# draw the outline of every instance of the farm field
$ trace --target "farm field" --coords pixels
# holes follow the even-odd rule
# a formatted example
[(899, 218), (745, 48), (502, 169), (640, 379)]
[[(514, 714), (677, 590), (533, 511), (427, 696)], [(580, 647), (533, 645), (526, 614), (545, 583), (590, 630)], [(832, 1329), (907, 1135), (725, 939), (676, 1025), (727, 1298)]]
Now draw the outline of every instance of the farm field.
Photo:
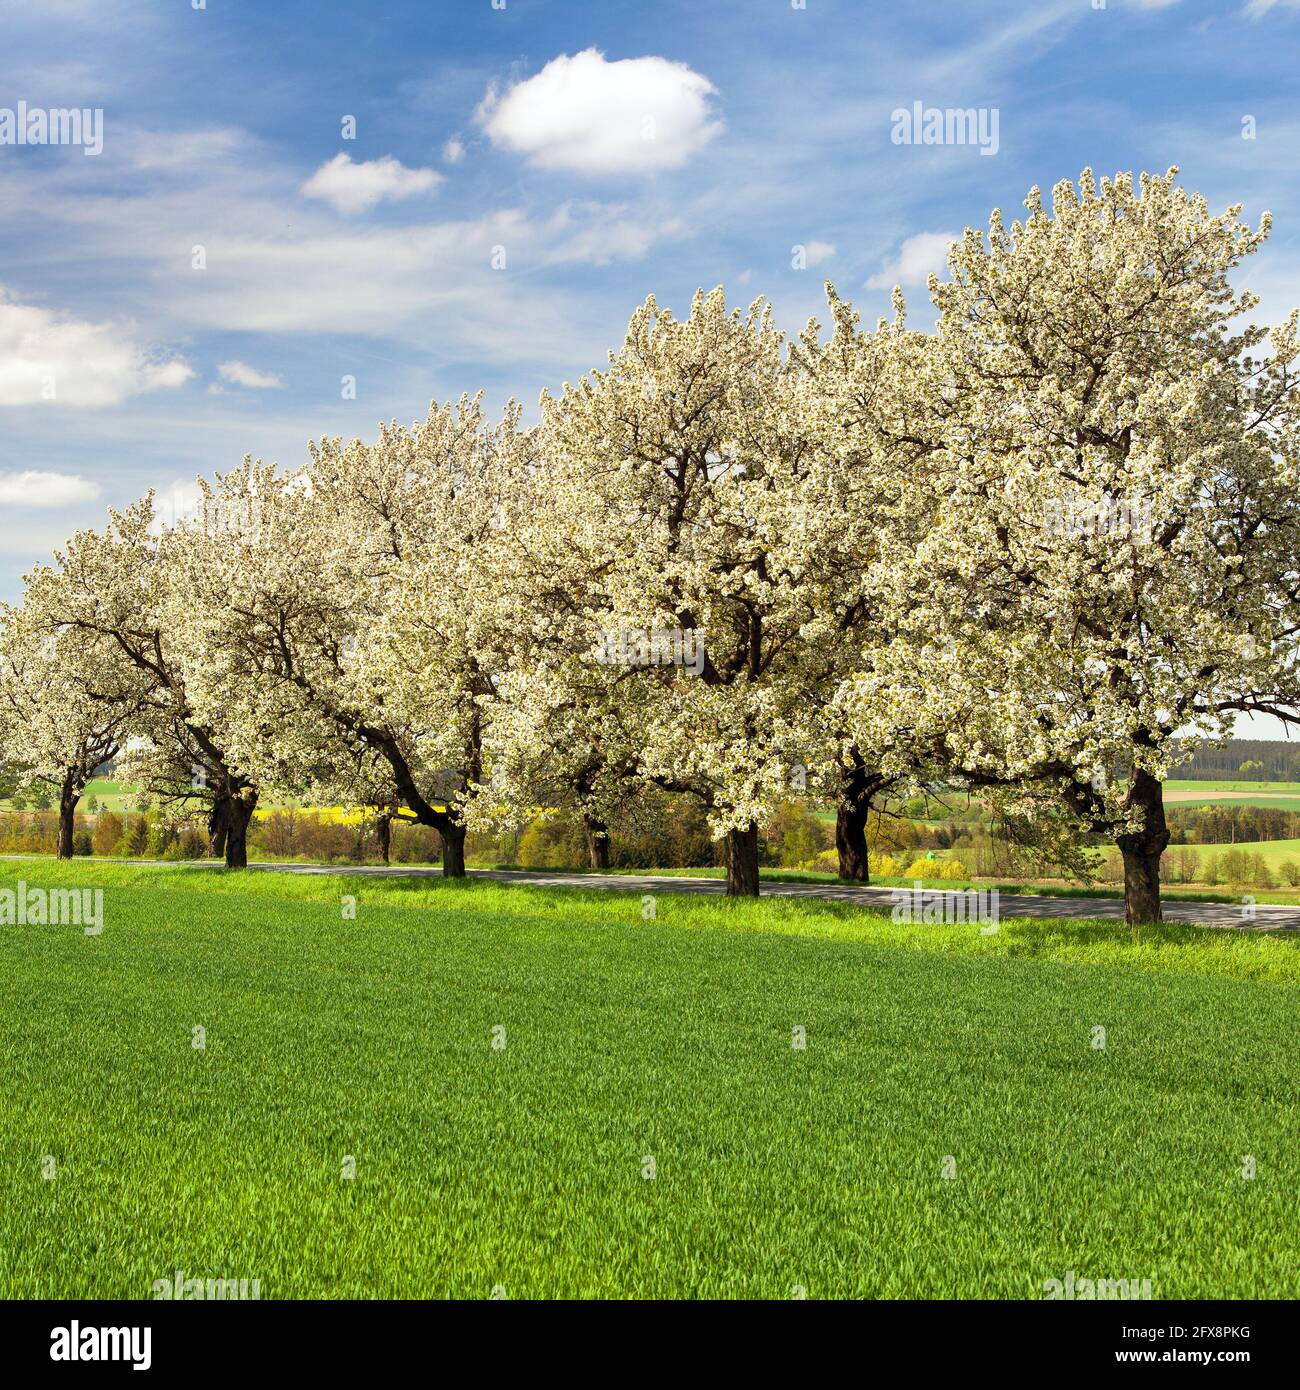
[(1274, 783), (1224, 780), (1171, 780), (1165, 783), (1164, 799), (1167, 806), (1212, 804), (1274, 806), (1286, 809), (1300, 809), (1300, 784), (1279, 782)]
[(1275, 869), (1288, 859), (1300, 863), (1300, 838), (1288, 840), (1239, 842), (1235, 844), (1211, 844), (1190, 846), (1204, 859), (1212, 855), (1220, 855), (1235, 850), (1251, 855), (1260, 854), (1271, 869)]
[(1164, 782), (1166, 795), (1190, 792), (1201, 793), (1231, 792), (1247, 794), (1280, 795), (1291, 795), (1300, 796), (1300, 782), (1268, 781), (1253, 781), (1245, 778), (1219, 779), (1171, 779)]
[(1295, 1296), (1300, 1059), (1294, 1048), (1300, 942), (1274, 937), (1076, 922), (1006, 922), (994, 937), (968, 927), (896, 926), (886, 916), (826, 904), (658, 898), (651, 922), (636, 895), (420, 881), (233, 876), (211, 869), (29, 861), (0, 865), (0, 886), (103, 886), (103, 935), (60, 927), (3, 927), (0, 1028), (7, 1083), (0, 1097), (0, 1296), (148, 1298), (152, 1281), (173, 1275), (259, 1279), (262, 1297), (581, 1296), (847, 1296), (1040, 1297), (1049, 1277), (1152, 1278), (1155, 1297)]
[(1224, 792), (1202, 797), (1183, 795), (1167, 798), (1167, 807), (1194, 807), (1215, 805), (1233, 807), (1272, 807), (1284, 810), (1300, 811), (1300, 795), (1257, 796), (1252, 794)]

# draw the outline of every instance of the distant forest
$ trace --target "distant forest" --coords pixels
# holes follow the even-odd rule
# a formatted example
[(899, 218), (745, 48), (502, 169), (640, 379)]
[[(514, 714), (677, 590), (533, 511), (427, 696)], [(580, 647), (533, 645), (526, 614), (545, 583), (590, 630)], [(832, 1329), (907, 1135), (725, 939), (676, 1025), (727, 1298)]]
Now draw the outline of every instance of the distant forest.
[[(1172, 775), (1177, 779), (1238, 779), (1260, 781), (1300, 781), (1300, 741), (1234, 739), (1221, 748), (1204, 748), (1197, 751), (1192, 761), (1177, 768)], [(1243, 771), (1243, 764), (1252, 764)]]

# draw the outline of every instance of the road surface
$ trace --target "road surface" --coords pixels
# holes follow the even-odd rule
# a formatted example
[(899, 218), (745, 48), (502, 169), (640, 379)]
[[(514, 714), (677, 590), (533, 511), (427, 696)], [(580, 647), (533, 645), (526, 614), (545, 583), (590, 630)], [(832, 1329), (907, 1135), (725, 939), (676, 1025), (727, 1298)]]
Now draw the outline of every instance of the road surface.
[[(676, 892), (723, 895), (726, 883), (721, 879), (653, 874), (642, 875), (563, 873), (523, 870), (469, 870), (469, 876), (504, 883), (556, 888), (608, 889), (636, 893)], [(1258, 930), (1300, 931), (1300, 906), (1252, 904), (1248, 898), (1232, 903), (1211, 903), (1164, 898), (1165, 919), (1207, 927)], [(1047, 895), (1000, 894), (999, 907), (1001, 917), (1124, 920), (1123, 900), (1118, 897), (1059, 897)], [(893, 907), (897, 889), (826, 882), (762, 880), (762, 896), (806, 898), (881, 908)], [(441, 877), (441, 867), (422, 865), (373, 866), (288, 864), (261, 862), (249, 865), (250, 870), (305, 875), (338, 875), (408, 877)], [(220, 861), (158, 861), (112, 859), (104, 862), (154, 865), (171, 868), (214, 867)], [(3, 855), (0, 860), (19, 860), (43, 856)]]
[[(609, 889), (638, 893), (679, 892), (721, 895), (726, 889), (722, 879), (649, 874), (643, 875), (563, 874), (524, 870), (470, 870), (470, 877), (543, 887)], [(1230, 904), (1164, 899), (1165, 919), (1209, 927), (1300, 931), (1300, 906)], [(1122, 898), (1072, 897), (1002, 893), (998, 906), (1002, 917), (1124, 919)], [(825, 882), (765, 881), (761, 884), (762, 895), (820, 899), (833, 902), (891, 908), (896, 889)], [(261, 871), (307, 874), (350, 874), (384, 876), (441, 876), (441, 869), (434, 866), (326, 866), (258, 863), (249, 867)]]

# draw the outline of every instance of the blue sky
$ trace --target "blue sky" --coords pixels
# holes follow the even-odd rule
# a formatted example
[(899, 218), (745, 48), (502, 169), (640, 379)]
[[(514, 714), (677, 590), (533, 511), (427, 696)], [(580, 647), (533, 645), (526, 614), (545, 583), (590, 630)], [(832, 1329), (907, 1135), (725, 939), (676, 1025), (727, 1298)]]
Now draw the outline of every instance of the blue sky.
[[(69, 533), (152, 486), (168, 492), (247, 453), (296, 465), (312, 435), (372, 435), (377, 420), (421, 418), (431, 401), (483, 388), (494, 407), (513, 394), (532, 408), (539, 391), (599, 365), (646, 293), (683, 309), (696, 287), (722, 283), (736, 302), (767, 294), (789, 331), (820, 310), (824, 277), (874, 319), (901, 276), (915, 322), (929, 321), (923, 285), (944, 238), (1089, 165), (1101, 172), (1179, 167), (1213, 203), (1275, 213), (1273, 239), (1245, 277), (1275, 319), (1300, 300), (1299, 0), (919, 0), (897, 6), (849, 0), (697, 0), (504, 0), (374, 4), (164, 0), (0, 2), (0, 108), (102, 108), (104, 151), (0, 143), (0, 596), (14, 597), (20, 574)], [(894, 144), (891, 112), (917, 103), (997, 111), (999, 147)]]

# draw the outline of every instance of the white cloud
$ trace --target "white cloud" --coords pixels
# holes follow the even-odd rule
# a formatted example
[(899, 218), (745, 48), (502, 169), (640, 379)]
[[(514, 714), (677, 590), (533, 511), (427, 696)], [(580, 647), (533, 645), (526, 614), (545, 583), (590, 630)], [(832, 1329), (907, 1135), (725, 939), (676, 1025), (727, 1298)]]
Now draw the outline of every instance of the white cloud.
[(463, 141), (455, 136), (447, 140), (442, 148), (442, 157), (447, 163), (454, 164), (459, 163), (465, 156), (465, 147)]
[(722, 130), (710, 101), (717, 91), (708, 80), (685, 65), (654, 56), (610, 61), (594, 48), (554, 59), (533, 77), (513, 86), (502, 95), (490, 90), (477, 114), (493, 143), (522, 154), (538, 167), (592, 174), (650, 171), (678, 167)]
[(925, 286), (931, 272), (942, 273), (950, 244), (960, 238), (949, 232), (922, 232), (903, 240), (897, 257), (883, 266), (881, 272), (866, 280), (866, 288), (874, 290), (892, 290), (895, 285), (910, 287)]
[(97, 484), (78, 475), (28, 470), (0, 473), (0, 505), (35, 508), (57, 508), (95, 499), (101, 494)]
[(238, 359), (219, 364), (218, 371), (221, 377), (226, 381), (252, 389), (274, 389), (283, 387), (283, 381), (275, 374), (261, 372)]
[(832, 244), (815, 240), (804, 244), (804, 263), (808, 268), (812, 268), (824, 262), (834, 256), (836, 247)]
[(195, 375), (182, 359), (158, 360), (134, 338), (130, 327), (109, 323), (92, 323), (36, 306), (13, 303), (0, 292), (0, 406), (52, 403), (76, 406), (114, 405), (129, 397), (159, 389), (179, 386)]
[[(400, 342), (456, 360), (475, 355), (498, 365), (523, 364), (533, 373), (570, 373), (574, 363), (602, 357), (610, 330), (605, 297), (578, 292), (564, 268), (640, 258), (695, 225), (678, 203), (637, 196), (610, 201), (544, 197), (534, 206), (506, 207), (457, 220), (340, 219), (328, 205), (302, 198), (286, 226), (285, 202), (301, 184), (301, 173), (281, 163), (272, 147), (248, 156), (252, 144), (142, 179), (121, 178), (113, 196), (87, 202), (83, 191), (52, 172), (0, 162), (0, 240), (53, 249), (67, 259), (114, 266), (114, 277), (150, 317), (140, 339), (168, 341), (214, 329), (237, 331), (255, 369), (273, 370), (271, 358), (256, 358), (243, 337), (253, 332), (342, 334)], [(214, 354), (204, 403), (253, 395), (223, 380), (214, 368), (232, 348)], [(207, 269), (195, 272), (186, 253), (197, 238), (207, 246)], [(267, 429), (265, 412), (256, 413), (256, 429)], [(186, 413), (197, 404), (187, 391)], [(238, 438), (236, 458), (249, 443)]]
[(365, 211), (385, 199), (400, 200), (433, 190), (443, 181), (443, 175), (433, 169), (409, 169), (391, 156), (355, 164), (348, 155), (341, 153), (321, 166), (301, 187), (302, 194), (328, 202), (340, 212), (350, 214)]

